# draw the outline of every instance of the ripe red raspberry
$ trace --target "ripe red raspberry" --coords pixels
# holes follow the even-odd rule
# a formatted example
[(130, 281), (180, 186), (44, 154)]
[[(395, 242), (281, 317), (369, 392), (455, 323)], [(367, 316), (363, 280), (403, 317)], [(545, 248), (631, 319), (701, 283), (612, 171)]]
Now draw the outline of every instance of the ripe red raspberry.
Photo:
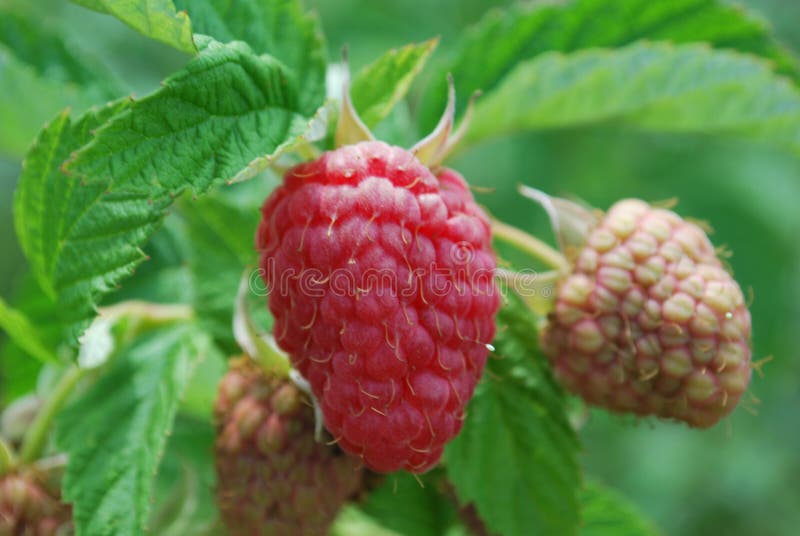
[(543, 333), (543, 347), (554, 363), (557, 376), (570, 389), (590, 403), (616, 411), (673, 418), (701, 428), (710, 427), (733, 410), (747, 386), (751, 375), (750, 318), (740, 287), (723, 268), (703, 230), (668, 210), (655, 208), (639, 200), (623, 200), (614, 205), (598, 226), (591, 231), (585, 246), (577, 256), (573, 273), (559, 284), (555, 308)]
[(0, 477), (0, 536), (52, 536), (72, 533), (71, 508), (61, 502), (59, 493), (46, 487), (35, 475), (28, 473), (12, 473)]
[(408, 151), (379, 142), (363, 142), (323, 154), (318, 160), (299, 165), (286, 174), (283, 184), (266, 200), (257, 239), (265, 281), (269, 289), (269, 307), (275, 319), (274, 332), (278, 344), (291, 355), (292, 364), (308, 381), (323, 410), (325, 424), (345, 451), (361, 456), (370, 468), (383, 473), (402, 469), (422, 473), (438, 462), (445, 444), (460, 431), (466, 405), (481, 374), (495, 329), (494, 317), (500, 302), (493, 278), (496, 261), (490, 245), (490, 227), (486, 216), (476, 204), (465, 182), (454, 170), (442, 169), (435, 174)]
[(343, 453), (335, 447), (316, 441), (314, 435), (315, 426), (313, 410), (306, 396), (288, 379), (268, 376), (248, 357), (232, 360), (230, 370), (221, 381), (215, 406), (215, 417), (217, 426), (216, 463), (218, 478), (218, 501), (223, 519), (233, 535), (284, 535), (313, 536), (326, 533), (341, 507), (361, 487), (363, 470), (360, 461)]

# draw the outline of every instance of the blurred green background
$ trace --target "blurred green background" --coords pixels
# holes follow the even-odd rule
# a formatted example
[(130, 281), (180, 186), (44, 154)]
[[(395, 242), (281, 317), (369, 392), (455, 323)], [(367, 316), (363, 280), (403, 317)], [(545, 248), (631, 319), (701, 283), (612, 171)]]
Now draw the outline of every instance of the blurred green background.
[[(494, 190), (490, 193), (478, 193), (479, 201), (501, 218), (551, 240), (543, 213), (515, 194), (515, 186), (522, 182), (554, 194), (571, 194), (604, 209), (621, 197), (638, 197), (653, 201), (678, 198), (680, 214), (705, 220), (715, 229), (713, 241), (735, 252), (729, 262), (743, 288), (753, 290), (754, 359), (775, 356), (764, 368), (764, 378), (754, 375), (749, 398), (727, 421), (704, 433), (677, 425), (612, 417), (600, 411), (592, 412), (582, 431), (585, 470), (624, 492), (669, 535), (795, 535), (800, 531), (800, 428), (796, 410), (800, 408), (800, 225), (800, 160), (785, 152), (757, 145), (683, 136), (644, 135), (596, 126), (492, 141), (463, 154), (451, 163), (475, 185)], [(330, 43), (330, 56), (336, 59), (342, 46), (348, 43), (354, 70), (389, 48), (441, 35), (434, 61), (443, 59), (461, 32), (491, 8), (511, 2), (467, 0), (380, 2), (361, 0), (315, 0), (307, 3), (319, 11)], [(109, 17), (98, 15), (61, 1), (43, 1), (33, 6), (42, 22), (67, 35), (76, 49), (90, 51), (119, 77), (124, 88), (141, 96), (157, 87), (158, 81), (185, 63), (186, 56), (148, 40)], [(10, 300), (25, 268), (13, 230), (11, 209), (13, 192), (20, 165), (20, 155), (0, 155), (0, 296)], [(771, 21), (779, 38), (796, 53), (800, 50), (800, 3), (796, 0), (747, 0), (746, 5)], [(415, 92), (424, 88), (424, 75)]]

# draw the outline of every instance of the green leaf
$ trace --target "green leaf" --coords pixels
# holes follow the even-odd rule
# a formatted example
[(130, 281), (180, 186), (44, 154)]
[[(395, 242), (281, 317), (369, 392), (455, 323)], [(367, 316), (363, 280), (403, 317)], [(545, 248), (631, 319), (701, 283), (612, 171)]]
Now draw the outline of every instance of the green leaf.
[(92, 130), (129, 106), (128, 102), (122, 101), (90, 112), (72, 123), (67, 112), (60, 114), (42, 132), (26, 156), (15, 196), (14, 214), (17, 233), (21, 246), (40, 285), (47, 295), (57, 303), (61, 319), (74, 325), (75, 336), (85, 327), (94, 313), (94, 305), (99, 297), (111, 290), (145, 258), (140, 247), (155, 230), (170, 199), (166, 195), (149, 197), (141, 194), (107, 192), (107, 181), (84, 186), (78, 178), (63, 175), (61, 165), (71, 152), (89, 141)]
[(330, 536), (405, 536), (400, 533), (384, 528), (379, 521), (371, 517), (355, 506), (351, 505), (346, 505), (340, 512), (330, 530)]
[(786, 80), (774, 75), (763, 61), (736, 53), (714, 50), (702, 45), (679, 45), (641, 43), (621, 49), (583, 51), (571, 54), (549, 53), (519, 64), (494, 91), (482, 98), (476, 106), (472, 127), (467, 135), (467, 145), (492, 137), (520, 131), (571, 127), (600, 122), (608, 122), (645, 130), (678, 133), (721, 134), (765, 141), (800, 152), (800, 91)]
[(49, 348), (46, 342), (40, 338), (39, 334), (36, 329), (30, 322), (25, 314), (8, 306), (4, 300), (0, 297), (0, 327), (6, 334), (13, 341), (29, 355), (44, 363), (47, 362), (56, 362), (57, 358), (53, 350)]
[(175, 422), (156, 481), (154, 508), (147, 527), (154, 533), (160, 536), (196, 536), (221, 534), (216, 525), (218, 521), (218, 511), (216, 506), (213, 449), (215, 434), (214, 428), (210, 420), (199, 421), (180, 417)]
[[(62, 345), (64, 334), (64, 325), (59, 321), (57, 304), (47, 297), (29, 270), (20, 277), (9, 300), (11, 306), (22, 313), (34, 327), (37, 340), (61, 360), (68, 359), (71, 354)], [(18, 397), (35, 390), (39, 373), (44, 362), (30, 358), (30, 353), (11, 338), (7, 338), (0, 347), (0, 406)], [(24, 345), (26, 341), (18, 341)]]
[(175, 4), (189, 12), (195, 32), (212, 36), (218, 41), (227, 42), (237, 40), (245, 41), (258, 54), (269, 53), (294, 71), (297, 85), (300, 89), (300, 101), (304, 109), (315, 109), (323, 103), (325, 97), (326, 49), (319, 19), (313, 14), (304, 11), (300, 0), (238, 0), (234, 2), (227, 0), (178, 0)]
[(450, 527), (458, 523), (458, 514), (453, 505), (439, 490), (439, 484), (430, 474), (421, 476), (419, 481), (408, 473), (401, 472), (387, 475), (385, 483), (372, 492), (360, 508), (379, 523), (383, 527), (399, 534), (410, 536), (438, 536), (445, 533)]
[(23, 16), (25, 9), (13, 9), (9, 6), (0, 6), (0, 115), (3, 119), (3, 127), (0, 131), (0, 151), (13, 156), (22, 155), (44, 123), (60, 110), (68, 106), (80, 112), (95, 103), (113, 98), (122, 92), (116, 80), (99, 61), (51, 29), (34, 15)]
[(422, 69), (439, 42), (437, 38), (418, 44), (410, 44), (400, 48), (388, 51), (372, 63), (363, 68), (354, 79), (351, 86), (351, 98), (363, 122), (369, 127), (373, 127), (388, 115), (394, 106), (404, 97), (413, 81)]
[(79, 48), (72, 42), (43, 22), (38, 16), (13, 9), (9, 6), (0, 6), (0, 43), (9, 49), (19, 61), (33, 67), (38, 75), (50, 80), (73, 84), (87, 88), (96, 86), (104, 91), (107, 98), (112, 98), (121, 91), (117, 81), (111, 72), (102, 65), (96, 57)]
[[(641, 39), (669, 41), (675, 43), (705, 42), (715, 47), (738, 50), (768, 59), (779, 73), (786, 74), (800, 82), (800, 69), (796, 58), (776, 42), (767, 23), (739, 7), (716, 0), (677, 0), (666, 2), (655, 2), (651, 0), (575, 0), (567, 3), (533, 3), (490, 12), (463, 38), (451, 62), (444, 64), (423, 100), (420, 115), (422, 130), (427, 131), (434, 126), (443, 109), (446, 96), (445, 73), (452, 72), (460, 94), (468, 95), (478, 89), (489, 93), (519, 62), (548, 51), (570, 52), (586, 48), (605, 47), (620, 47)], [(457, 111), (463, 111), (467, 99), (459, 99)]]
[(85, 109), (97, 100), (98, 92), (87, 91), (74, 83), (67, 83), (43, 77), (34, 67), (21, 61), (0, 43), (0, 115), (3, 125), (0, 129), (0, 152), (14, 156), (23, 154), (45, 122), (59, 110), (68, 106), (78, 109)]
[(640, 514), (630, 501), (615, 491), (595, 481), (587, 481), (581, 494), (581, 509), (582, 525), (580, 531), (580, 536), (656, 536), (660, 533), (651, 522)]
[(192, 302), (191, 281), (188, 265), (188, 252), (190, 244), (185, 224), (177, 214), (165, 217), (162, 225), (152, 236), (143, 249), (148, 261), (138, 266), (133, 274), (121, 288), (110, 294), (102, 301), (103, 305), (131, 300), (142, 300), (151, 302), (172, 304), (183, 303), (188, 304)]
[(189, 54), (195, 54), (197, 50), (192, 38), (192, 28), (190, 19), (185, 12), (177, 12), (172, 0), (71, 0), (75, 3), (98, 12), (112, 15), (141, 34), (172, 47)]
[[(216, 192), (199, 200), (184, 199), (180, 206), (181, 213), (186, 219), (191, 247), (189, 262), (193, 295), (193, 305), (199, 321), (225, 350), (231, 353), (241, 351), (233, 338), (232, 326), (234, 304), (243, 273), (248, 266), (254, 269), (258, 260), (254, 243), (257, 226), (260, 219), (260, 206), (275, 183), (259, 180), (254, 180)], [(262, 298), (262, 308), (267, 309)]]
[(73, 515), (77, 533), (96, 536), (143, 533), (150, 509), (155, 475), (183, 392), (192, 374), (194, 366), (208, 350), (209, 340), (193, 326), (182, 325), (152, 331), (139, 338), (123, 349), (96, 383), (62, 412), (57, 421), (56, 442), (69, 458), (63, 482), (63, 497), (73, 505)]
[(551, 375), (548, 366), (537, 350), (536, 321), (515, 298), (501, 310), (498, 321), (498, 334), (494, 342), (497, 354), (489, 358), (488, 370), (468, 407), (468, 415), (461, 434), (445, 449), (448, 475), (463, 503), (473, 502), (490, 531), (509, 536), (537, 534), (576, 534), (579, 515), (578, 494), (581, 480), (577, 458), (580, 446), (565, 414), (565, 395)]
[(272, 157), (310, 132), (316, 121), (308, 119), (315, 110), (299, 102), (292, 73), (269, 56), (257, 56), (242, 42), (223, 44), (208, 40), (200, 54), (183, 69), (166, 80), (158, 91), (133, 103), (98, 130), (92, 142), (78, 152), (66, 165), (68, 172), (82, 176), (88, 184), (108, 181), (107, 189), (143, 193), (156, 198), (166, 194), (175, 195), (190, 186), (201, 194), (214, 184), (248, 178), (264, 168)]

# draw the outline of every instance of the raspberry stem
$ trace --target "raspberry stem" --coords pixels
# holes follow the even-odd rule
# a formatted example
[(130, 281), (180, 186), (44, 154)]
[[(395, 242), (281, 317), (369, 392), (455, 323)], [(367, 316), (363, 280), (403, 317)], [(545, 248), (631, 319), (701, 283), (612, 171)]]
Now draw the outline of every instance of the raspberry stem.
[(492, 231), (494, 237), (510, 245), (545, 264), (549, 267), (564, 273), (570, 272), (570, 265), (566, 258), (554, 248), (537, 238), (517, 228), (502, 222), (496, 219), (492, 219)]
[(71, 365), (61, 378), (52, 393), (36, 416), (24, 438), (20, 455), (20, 461), (24, 463), (32, 463), (39, 458), (45, 446), (49, 430), (56, 415), (78, 382), (88, 370)]
[(16, 463), (14, 451), (12, 447), (1, 438), (0, 439), (0, 477), (12, 470)]

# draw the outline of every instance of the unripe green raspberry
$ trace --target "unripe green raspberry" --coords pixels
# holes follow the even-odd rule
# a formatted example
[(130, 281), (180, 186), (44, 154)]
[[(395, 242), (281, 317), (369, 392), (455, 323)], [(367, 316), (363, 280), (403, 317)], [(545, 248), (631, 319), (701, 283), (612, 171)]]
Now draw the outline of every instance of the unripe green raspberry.
[(59, 536), (72, 534), (71, 508), (61, 502), (58, 491), (49, 489), (32, 473), (12, 473), (0, 477), (0, 536)]
[(618, 411), (676, 419), (701, 428), (710, 427), (735, 408), (751, 377), (750, 317), (739, 285), (723, 268), (706, 234), (696, 225), (667, 210), (655, 208), (638, 199), (617, 202), (590, 233), (584, 247), (576, 254), (573, 272), (559, 283), (555, 307), (542, 334), (543, 348), (553, 362), (557, 377), (570, 389), (591, 404)]
[(220, 383), (215, 408), (217, 430), (216, 451), (216, 466), (218, 477), (218, 500), (221, 512), (230, 533), (234, 535), (313, 535), (326, 534), (341, 506), (360, 489), (363, 471), (359, 460), (341, 452), (337, 447), (314, 440), (315, 423), (313, 410), (306, 396), (288, 378), (268, 377), (250, 358), (238, 358), (231, 361), (230, 369)]

